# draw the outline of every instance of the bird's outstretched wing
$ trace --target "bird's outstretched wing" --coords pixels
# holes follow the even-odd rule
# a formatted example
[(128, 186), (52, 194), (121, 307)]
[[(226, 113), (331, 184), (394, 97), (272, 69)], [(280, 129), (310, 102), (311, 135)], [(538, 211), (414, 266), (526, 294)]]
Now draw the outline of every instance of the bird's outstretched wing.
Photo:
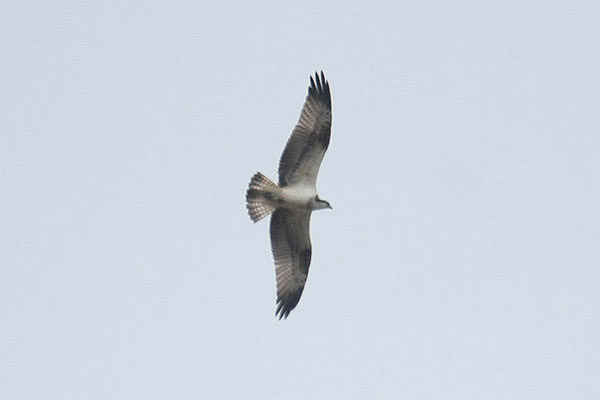
[(276, 314), (280, 318), (286, 318), (299, 302), (306, 281), (311, 259), (312, 250), (310, 241), (309, 228), (311, 212), (300, 210), (280, 208), (272, 214), (270, 229), (271, 243), (276, 269), (277, 295), (277, 307)]
[(332, 118), (330, 89), (322, 70), (321, 74), (315, 73), (315, 78), (311, 77), (309, 90), (298, 122), (289, 138), (281, 157), (279, 165), (279, 186), (282, 187), (297, 183), (301, 183), (306, 186), (310, 186), (316, 189), (316, 179), (321, 162), (328, 147), (330, 139)]

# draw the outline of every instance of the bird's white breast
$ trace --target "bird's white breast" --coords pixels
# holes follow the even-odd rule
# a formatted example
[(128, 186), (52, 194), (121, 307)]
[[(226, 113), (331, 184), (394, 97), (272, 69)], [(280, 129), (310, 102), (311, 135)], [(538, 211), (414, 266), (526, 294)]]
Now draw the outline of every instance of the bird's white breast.
[(283, 202), (285, 207), (292, 208), (306, 208), (308, 203), (315, 197), (316, 193), (313, 187), (302, 185), (291, 185), (283, 188), (282, 187), (280, 197)]

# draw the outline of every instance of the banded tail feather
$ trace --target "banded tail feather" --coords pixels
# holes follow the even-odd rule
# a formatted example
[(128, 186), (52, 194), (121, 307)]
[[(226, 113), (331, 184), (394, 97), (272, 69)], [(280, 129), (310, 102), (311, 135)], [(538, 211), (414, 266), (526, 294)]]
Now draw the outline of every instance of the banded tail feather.
[(278, 186), (263, 174), (258, 171), (252, 178), (249, 184), (249, 188), (246, 194), (247, 207), (249, 215), (253, 222), (257, 222), (275, 211), (277, 207), (275, 199), (280, 190)]

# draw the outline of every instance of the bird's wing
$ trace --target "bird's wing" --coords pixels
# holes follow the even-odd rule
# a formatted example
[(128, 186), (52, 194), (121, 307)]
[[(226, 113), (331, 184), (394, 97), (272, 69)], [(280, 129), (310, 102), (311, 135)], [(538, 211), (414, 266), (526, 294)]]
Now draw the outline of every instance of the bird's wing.
[(271, 217), (270, 232), (272, 250), (276, 268), (277, 296), (277, 307), (276, 314), (281, 318), (286, 318), (299, 302), (307, 277), (312, 253), (309, 230), (311, 212), (307, 211), (278, 208)]
[(282, 187), (296, 183), (301, 183), (305, 185), (314, 187), (316, 192), (316, 180), (319, 168), (330, 141), (332, 115), (331, 104), (331, 98), (329, 84), (325, 79), (323, 72), (319, 76), (316, 72), (314, 79), (311, 75), (309, 91), (298, 122), (289, 138), (281, 157), (279, 165), (279, 185)]

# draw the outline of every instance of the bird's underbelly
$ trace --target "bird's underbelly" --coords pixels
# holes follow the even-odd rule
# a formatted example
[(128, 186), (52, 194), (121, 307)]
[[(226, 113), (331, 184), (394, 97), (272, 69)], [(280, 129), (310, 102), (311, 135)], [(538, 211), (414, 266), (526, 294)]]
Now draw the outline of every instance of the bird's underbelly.
[(293, 188), (288, 189), (284, 187), (279, 195), (280, 205), (287, 208), (301, 208), (303, 209), (310, 208), (309, 206), (311, 202), (315, 195), (312, 191)]

